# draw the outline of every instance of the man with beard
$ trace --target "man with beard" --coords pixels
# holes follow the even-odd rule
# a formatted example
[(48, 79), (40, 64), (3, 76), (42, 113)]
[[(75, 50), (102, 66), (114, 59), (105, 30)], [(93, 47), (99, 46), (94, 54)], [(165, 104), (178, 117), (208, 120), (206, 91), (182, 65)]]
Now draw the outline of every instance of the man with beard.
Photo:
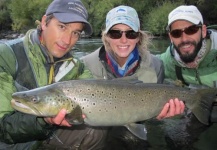
[[(168, 24), (167, 29), (171, 44), (168, 48), (165, 53), (157, 56), (163, 61), (165, 69), (165, 77), (171, 81), (175, 81), (177, 80), (182, 81), (182, 84), (187, 87), (193, 88), (216, 87), (217, 79), (217, 30), (208, 30), (205, 24), (204, 26), (203, 18), (201, 14), (198, 9), (194, 6), (185, 6), (183, 5), (176, 8), (169, 14), (168, 19)], [(216, 138), (217, 140), (217, 126), (216, 122), (217, 110), (214, 105), (211, 115), (210, 114), (211, 125), (205, 128), (206, 130), (202, 133), (200, 129), (205, 126), (199, 124), (195, 126), (195, 124), (188, 126), (186, 131), (194, 130), (195, 131), (199, 131), (198, 136), (195, 140), (197, 142), (190, 143), (199, 149), (215, 149), (217, 145)], [(188, 138), (195, 137), (195, 134), (189, 134)], [(188, 119), (192, 118), (193, 114), (188, 114)]]

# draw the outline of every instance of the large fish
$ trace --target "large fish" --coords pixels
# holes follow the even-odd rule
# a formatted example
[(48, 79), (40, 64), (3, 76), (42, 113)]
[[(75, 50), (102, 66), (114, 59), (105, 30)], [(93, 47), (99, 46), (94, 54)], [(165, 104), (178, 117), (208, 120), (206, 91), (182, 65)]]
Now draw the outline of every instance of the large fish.
[(209, 89), (191, 90), (184, 88), (163, 84), (149, 84), (125, 81), (113, 80), (73, 80), (69, 81), (60, 82), (27, 91), (19, 92), (13, 94), (11, 103), (13, 108), (22, 112), (34, 115), (47, 117), (50, 116), (54, 116), (63, 108), (67, 109), (67, 118), (71, 124), (83, 123), (93, 126), (120, 126), (149, 119), (157, 116), (160, 112), (165, 104), (169, 99), (177, 97), (185, 102), (187, 107), (192, 111), (199, 121), (207, 125), (212, 104), (215, 99), (217, 91), (216, 89)]

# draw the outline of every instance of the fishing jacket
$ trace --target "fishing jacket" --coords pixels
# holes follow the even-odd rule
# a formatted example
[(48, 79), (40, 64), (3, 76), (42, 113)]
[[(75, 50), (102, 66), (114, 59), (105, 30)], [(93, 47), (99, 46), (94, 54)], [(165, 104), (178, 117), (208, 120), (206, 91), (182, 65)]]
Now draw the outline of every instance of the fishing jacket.
[[(52, 64), (54, 68), (53, 72), (55, 76), (54, 82), (63, 81), (74, 79), (92, 78), (90, 71), (85, 68), (83, 63), (79, 60), (72, 57), (70, 53), (67, 54), (60, 59), (57, 59), (53, 62), (50, 61), (45, 49), (40, 43), (38, 33), (36, 30), (29, 30), (26, 35), (22, 38), (9, 41), (1, 42), (0, 45), (0, 98), (1, 105), (0, 110), (0, 141), (4, 143), (11, 144), (18, 143), (25, 143), (30, 142), (36, 140), (45, 140), (50, 134), (54, 128), (53, 126), (49, 125), (41, 118), (31, 115), (25, 114), (18, 112), (14, 111), (10, 104), (12, 93), (16, 92), (35, 88), (47, 85), (49, 81), (50, 72)], [(20, 149), (26, 149), (22, 145)]]
[[(145, 83), (162, 83), (164, 78), (164, 70), (163, 66), (162, 61), (157, 58), (153, 55), (148, 52), (146, 52), (143, 57), (140, 53), (140, 62), (138, 66), (134, 71), (133, 73), (126, 77), (122, 77), (125, 78), (130, 79), (134, 79), (142, 81)], [(94, 78), (101, 79), (111, 79), (118, 78), (112, 71), (111, 69), (106, 62), (106, 53), (104, 45), (95, 51), (90, 54), (85, 56), (82, 58), (81, 58), (85, 64), (91, 72), (92, 73)]]
[(190, 68), (182, 67), (175, 59), (173, 53), (174, 55), (174, 50), (172, 45), (168, 47), (165, 53), (158, 55), (159, 58), (163, 61), (165, 72), (165, 78), (168, 78), (174, 80), (178, 80), (182, 81), (185, 85), (189, 86), (190, 85), (197, 86), (195, 85), (202, 86), (214, 87), (216, 86), (217, 78), (217, 31), (215, 30), (209, 30), (209, 35), (206, 39), (206, 44), (207, 42), (206, 48), (208, 52), (206, 56), (204, 58), (200, 63), (197, 68)]

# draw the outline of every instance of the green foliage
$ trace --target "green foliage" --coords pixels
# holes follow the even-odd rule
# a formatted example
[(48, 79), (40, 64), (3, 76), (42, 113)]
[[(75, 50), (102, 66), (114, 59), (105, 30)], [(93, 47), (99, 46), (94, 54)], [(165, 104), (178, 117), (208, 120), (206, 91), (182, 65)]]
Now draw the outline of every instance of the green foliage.
[(168, 20), (168, 14), (176, 7), (180, 5), (180, 3), (179, 2), (173, 3), (172, 3), (168, 1), (162, 3), (164, 4), (162, 5), (154, 8), (150, 11), (149, 15), (144, 18), (143, 17), (145, 24), (145, 30), (147, 30), (151, 32), (152, 34), (157, 35), (162, 35), (166, 34), (166, 28)]
[(204, 0), (204, 2), (201, 2), (199, 6), (198, 4), (198, 9), (201, 11), (203, 16), (204, 22), (206, 25), (210, 25), (217, 24), (217, 0)]
[[(163, 35), (167, 32), (165, 30), (167, 23), (167, 17), (170, 11), (177, 6), (181, 4), (196, 5), (202, 13), (206, 24), (210, 25), (217, 24), (216, 15), (217, 17), (217, 0), (81, 0), (87, 8), (89, 15), (89, 21), (92, 25), (94, 33), (93, 36), (100, 36), (102, 28), (104, 28), (105, 24), (106, 15), (109, 10), (119, 5), (127, 5), (132, 7), (136, 9), (140, 18), (141, 28), (145, 30), (151, 31), (154, 35)], [(35, 28), (35, 20), (40, 20), (44, 14), (48, 5), (53, 1), (51, 0), (0, 0), (0, 29), (6, 29), (6, 27), (11, 27), (17, 31), (25, 31), (31, 28)]]
[(39, 19), (40, 21), (40, 19), (45, 12), (46, 9), (48, 5), (52, 0), (42, 0), (44, 1), (38, 0), (12, 0), (10, 6), (9, 4), (9, 8), (11, 11), (11, 18), (13, 22), (12, 25), (13, 30), (17, 31), (22, 30), (26, 30), (35, 26), (34, 22)]
[(11, 22), (10, 16), (9, 13), (10, 15), (8, 8), (7, 9), (8, 3), (11, 1), (9, 0), (0, 0), (0, 28), (1, 30), (8, 29), (10, 28)]

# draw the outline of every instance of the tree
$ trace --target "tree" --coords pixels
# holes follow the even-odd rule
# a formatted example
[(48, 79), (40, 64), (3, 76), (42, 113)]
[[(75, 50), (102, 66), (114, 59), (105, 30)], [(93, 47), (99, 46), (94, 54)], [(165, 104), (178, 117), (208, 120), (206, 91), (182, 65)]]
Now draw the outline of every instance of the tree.
[(11, 11), (10, 15), (13, 22), (12, 25), (13, 30), (17, 31), (22, 30), (26, 30), (35, 26), (34, 22), (39, 19), (40, 20), (42, 16), (43, 15), (44, 15), (46, 9), (49, 3), (53, 1), (51, 0), (42, 0), (44, 1), (38, 0), (12, 0), (9, 6), (9, 8)]
[(9, 13), (10, 14), (8, 9), (8, 5), (10, 2), (10, 0), (0, 0), (0, 29), (3, 30), (7, 30), (11, 28), (11, 22), (12, 22), (10, 18), (10, 17)]

